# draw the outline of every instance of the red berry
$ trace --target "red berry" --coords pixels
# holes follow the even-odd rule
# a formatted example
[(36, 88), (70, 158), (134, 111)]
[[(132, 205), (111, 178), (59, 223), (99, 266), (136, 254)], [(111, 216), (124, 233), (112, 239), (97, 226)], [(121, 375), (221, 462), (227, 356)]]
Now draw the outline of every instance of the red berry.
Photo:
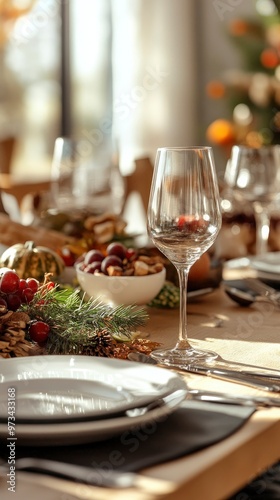
[(12, 311), (16, 311), (21, 305), (22, 302), (20, 296), (16, 294), (8, 294), (7, 296), (6, 294), (6, 299), (8, 310)]
[(50, 328), (48, 324), (42, 321), (38, 320), (39, 321), (34, 321), (29, 327), (29, 333), (31, 340), (32, 340), (38, 343), (44, 343), (47, 339), (49, 334)]
[(71, 267), (73, 266), (75, 262), (75, 258), (71, 251), (67, 248), (63, 248), (61, 251), (61, 256), (64, 262), (67, 267)]
[(38, 291), (39, 285), (40, 284), (38, 280), (34, 278), (28, 278), (26, 279), (27, 287), (30, 288), (35, 294)]
[(126, 248), (123, 244), (119, 243), (115, 243), (113, 242), (109, 244), (106, 250), (107, 255), (116, 256), (123, 260), (126, 256), (127, 249)]
[(27, 288), (27, 283), (25, 279), (20, 279), (19, 284), (19, 291), (21, 294), (23, 290)]
[(50, 281), (51, 282), (48, 282), (46, 286), (47, 290), (51, 291), (49, 290), (51, 290), (55, 287), (55, 283)]
[(20, 279), (16, 272), (12, 270), (5, 271), (2, 275), (2, 269), (0, 272), (1, 277), (0, 280), (0, 291), (3, 293), (16, 293), (19, 289), (19, 285)]
[(23, 304), (24, 303), (29, 303), (33, 300), (34, 296), (34, 292), (31, 288), (27, 288), (23, 290), (21, 294)]
[(137, 257), (137, 252), (136, 250), (132, 248), (128, 248), (126, 252), (126, 256), (127, 260), (132, 261), (136, 259)]
[(181, 215), (179, 218), (177, 223), (179, 230), (183, 230), (189, 232), (196, 232), (202, 229), (206, 229), (207, 227), (207, 223), (204, 219), (195, 217), (196, 216), (190, 215)]

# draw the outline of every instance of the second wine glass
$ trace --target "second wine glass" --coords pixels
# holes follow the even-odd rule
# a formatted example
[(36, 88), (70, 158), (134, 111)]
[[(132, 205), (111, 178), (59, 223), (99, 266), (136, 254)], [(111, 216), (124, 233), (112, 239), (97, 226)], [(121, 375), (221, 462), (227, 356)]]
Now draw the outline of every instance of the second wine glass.
[(270, 213), (272, 204), (280, 194), (280, 145), (275, 145), (258, 148), (252, 148), (245, 146), (234, 145), (232, 149), (230, 158), (227, 165), (225, 173), (225, 182), (230, 188), (234, 197), (237, 202), (247, 202), (252, 205), (254, 213), (256, 225), (256, 248), (255, 253), (260, 256), (268, 251), (268, 240), (270, 229)]
[(162, 363), (172, 365), (188, 365), (196, 361), (203, 362), (213, 361), (217, 356), (214, 352), (196, 349), (189, 344), (187, 333), (187, 288), (189, 271), (191, 267), (199, 258), (214, 242), (220, 230), (222, 217), (220, 208), (219, 193), (212, 148), (208, 147), (189, 147), (187, 148), (160, 148), (157, 152), (148, 208), (148, 232), (155, 245), (175, 266), (179, 275), (180, 300), (179, 338), (175, 346), (168, 349), (160, 349), (152, 352), (151, 356)]

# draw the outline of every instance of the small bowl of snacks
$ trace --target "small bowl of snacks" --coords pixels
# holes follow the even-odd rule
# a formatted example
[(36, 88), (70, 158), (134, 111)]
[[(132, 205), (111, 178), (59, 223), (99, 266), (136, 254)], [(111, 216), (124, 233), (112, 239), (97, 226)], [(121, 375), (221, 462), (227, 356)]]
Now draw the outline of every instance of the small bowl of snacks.
[(159, 256), (151, 257), (138, 254), (137, 250), (126, 248), (122, 243), (114, 242), (108, 245), (105, 252), (93, 249), (88, 251), (84, 256), (82, 261), (76, 264), (77, 279), (83, 291), (89, 296), (94, 299), (99, 299), (104, 302), (114, 305), (143, 305), (149, 303), (160, 291), (165, 283), (166, 271), (161, 258)]

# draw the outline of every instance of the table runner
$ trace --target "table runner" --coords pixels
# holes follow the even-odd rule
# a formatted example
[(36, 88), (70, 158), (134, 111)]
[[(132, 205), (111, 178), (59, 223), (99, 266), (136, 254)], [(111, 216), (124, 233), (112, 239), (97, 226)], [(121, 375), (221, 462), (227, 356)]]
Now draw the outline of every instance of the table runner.
[[(109, 470), (138, 471), (144, 468), (178, 458), (202, 449), (220, 441), (236, 432), (250, 417), (256, 409), (232, 405), (223, 405), (192, 401), (185, 401), (175, 412), (161, 420), (133, 427), (133, 421), (131, 430), (105, 441), (79, 445), (47, 447), (41, 447), (17, 446), (16, 453), (16, 458), (27, 457), (36, 457), (52, 459), (92, 467), (101, 467), (105, 472)], [(1, 446), (1, 457), (5, 460), (5, 446)]]

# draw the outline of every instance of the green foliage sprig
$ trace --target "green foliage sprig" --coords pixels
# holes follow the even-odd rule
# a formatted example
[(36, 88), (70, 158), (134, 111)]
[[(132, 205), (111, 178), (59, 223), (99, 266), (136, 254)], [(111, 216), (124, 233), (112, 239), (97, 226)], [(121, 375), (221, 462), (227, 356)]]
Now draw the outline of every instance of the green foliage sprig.
[(56, 287), (48, 291), (44, 290), (35, 294), (34, 300), (29, 304), (21, 305), (22, 309), (28, 314), (32, 321), (39, 320), (46, 322), (50, 327), (50, 333), (44, 349), (49, 354), (78, 354), (89, 353), (94, 354), (95, 349), (107, 348), (110, 342), (128, 342), (132, 340), (135, 330), (140, 326), (144, 325), (148, 318), (146, 310), (135, 306), (122, 306), (112, 307), (97, 300), (87, 300), (80, 296), (80, 290), (64, 289), (60, 290)]

